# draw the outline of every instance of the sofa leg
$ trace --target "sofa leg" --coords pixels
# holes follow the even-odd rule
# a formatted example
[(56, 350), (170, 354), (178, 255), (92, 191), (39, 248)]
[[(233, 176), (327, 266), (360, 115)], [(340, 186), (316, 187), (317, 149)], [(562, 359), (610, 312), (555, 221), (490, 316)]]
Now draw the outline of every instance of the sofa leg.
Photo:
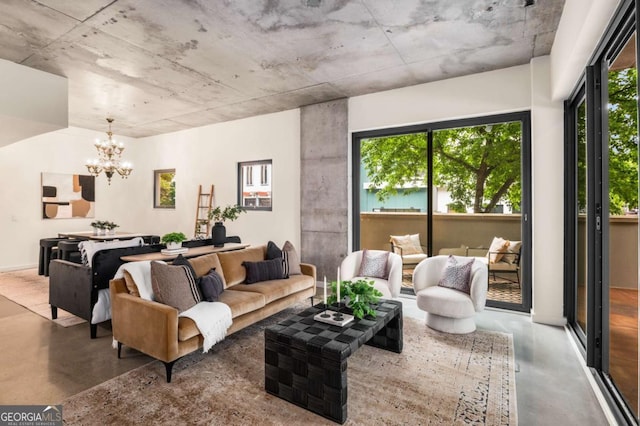
[(119, 359), (121, 358), (121, 354), (122, 344), (121, 342), (117, 342), (117, 358)]
[(97, 336), (97, 324), (90, 324), (90, 335), (91, 339), (95, 339)]
[(166, 377), (167, 383), (171, 383), (172, 373), (172, 369), (174, 364), (176, 360), (169, 362), (164, 362), (166, 373)]
[(310, 302), (310, 304), (313, 308), (314, 305), (313, 300), (313, 296), (309, 298)]
[(51, 306), (51, 315), (53, 320), (57, 319), (57, 307), (52, 305)]

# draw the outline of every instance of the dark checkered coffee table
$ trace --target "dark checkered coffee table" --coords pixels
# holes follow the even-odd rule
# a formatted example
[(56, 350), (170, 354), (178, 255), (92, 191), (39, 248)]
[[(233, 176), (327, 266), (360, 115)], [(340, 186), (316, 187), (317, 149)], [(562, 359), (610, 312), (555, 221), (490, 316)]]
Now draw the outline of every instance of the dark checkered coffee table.
[(319, 304), (266, 329), (265, 334), (265, 388), (267, 392), (339, 423), (344, 423), (347, 418), (347, 358), (361, 346), (365, 344), (400, 353), (403, 346), (403, 334), (402, 303), (392, 300), (382, 300), (375, 306), (376, 318), (367, 317), (361, 320), (356, 319), (343, 327), (326, 324), (312, 319), (315, 315), (323, 310), (323, 305)]

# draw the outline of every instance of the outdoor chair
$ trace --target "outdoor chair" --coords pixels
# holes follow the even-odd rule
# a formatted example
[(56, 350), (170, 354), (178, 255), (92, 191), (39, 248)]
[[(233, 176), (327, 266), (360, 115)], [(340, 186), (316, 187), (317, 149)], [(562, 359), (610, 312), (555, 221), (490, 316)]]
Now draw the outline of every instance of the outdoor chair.
[(423, 260), (429, 256), (425, 253), (426, 249), (426, 246), (421, 245), (419, 234), (406, 234), (408, 235), (398, 236), (390, 235), (390, 242), (391, 252), (399, 255), (402, 260), (403, 269), (412, 269)]

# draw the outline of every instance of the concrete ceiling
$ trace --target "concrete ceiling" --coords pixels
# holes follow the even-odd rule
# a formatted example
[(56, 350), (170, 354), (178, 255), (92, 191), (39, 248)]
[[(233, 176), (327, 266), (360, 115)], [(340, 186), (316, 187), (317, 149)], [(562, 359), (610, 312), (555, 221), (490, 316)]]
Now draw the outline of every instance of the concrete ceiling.
[(0, 58), (69, 78), (69, 126), (105, 131), (107, 115), (114, 117), (114, 134), (143, 137), (245, 117), (295, 108), (300, 106), (528, 63), (532, 57), (549, 54), (565, 0), (537, 0), (530, 7), (525, 0), (136, 0), (3, 0), (0, 15)]

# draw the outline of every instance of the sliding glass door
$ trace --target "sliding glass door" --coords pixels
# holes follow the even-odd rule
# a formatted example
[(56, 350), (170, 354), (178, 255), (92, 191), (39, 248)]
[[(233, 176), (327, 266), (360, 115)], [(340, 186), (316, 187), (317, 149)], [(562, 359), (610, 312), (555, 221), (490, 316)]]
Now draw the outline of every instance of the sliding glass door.
[(636, 5), (630, 1), (623, 1), (585, 73), (585, 78), (567, 104), (567, 211), (571, 216), (567, 221), (567, 266), (566, 281), (569, 305), (568, 318), (585, 354), (587, 365), (593, 369), (598, 382), (612, 398), (616, 415), (621, 423), (637, 424), (639, 408), (638, 391), (638, 291), (639, 245), (638, 196), (640, 188), (638, 150), (638, 99), (636, 17)]
[(627, 38), (608, 65), (607, 76), (607, 109), (608, 145), (605, 156), (608, 188), (608, 210), (609, 216), (605, 230), (607, 254), (608, 312), (608, 346), (608, 354), (603, 358), (609, 362), (605, 370), (636, 418), (638, 417), (638, 188), (638, 102), (636, 54), (636, 32)]
[[(353, 154), (354, 190), (354, 249), (374, 249), (393, 250), (395, 237), (408, 235), (416, 237), (424, 255), (453, 254), (475, 257), (489, 268), (488, 305), (526, 311), (530, 309), (529, 250), (530, 245), (528, 213), (529, 199), (528, 179), (529, 113), (515, 113), (497, 116), (354, 134)], [(504, 239), (510, 243), (495, 264), (489, 261), (489, 250), (494, 239)], [(413, 294), (411, 279), (415, 263), (405, 255), (403, 292)]]

